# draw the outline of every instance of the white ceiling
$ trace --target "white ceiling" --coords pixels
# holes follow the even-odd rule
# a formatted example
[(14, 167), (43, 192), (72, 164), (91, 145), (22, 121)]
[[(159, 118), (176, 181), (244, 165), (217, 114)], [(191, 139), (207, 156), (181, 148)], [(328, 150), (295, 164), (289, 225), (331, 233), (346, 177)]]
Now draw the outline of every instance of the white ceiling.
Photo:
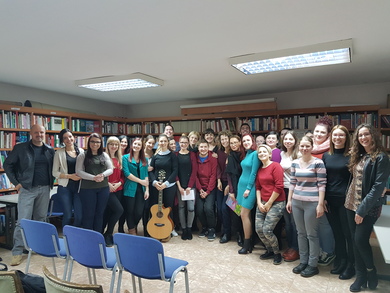
[[(368, 83), (386, 82), (390, 80), (390, 1), (342, 0), (337, 1), (219, 0), (136, 0), (108, 1), (98, 0), (36, 1), (26, 0), (14, 1), (0, 0), (0, 82), (8, 83), (123, 104), (132, 104), (269, 93)], [(246, 76), (228, 64), (229, 57), (303, 46), (349, 38), (353, 39), (353, 62), (348, 64)], [(162, 79), (165, 83), (163, 87), (104, 93), (76, 87), (75, 80), (104, 76), (129, 74), (139, 72)]]

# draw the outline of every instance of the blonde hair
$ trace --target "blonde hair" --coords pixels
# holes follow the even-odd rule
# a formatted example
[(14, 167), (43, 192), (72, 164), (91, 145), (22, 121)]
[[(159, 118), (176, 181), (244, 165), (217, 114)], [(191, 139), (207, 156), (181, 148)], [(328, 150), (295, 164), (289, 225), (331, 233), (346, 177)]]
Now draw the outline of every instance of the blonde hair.
[(112, 162), (111, 156), (109, 152), (108, 145), (112, 143), (116, 143), (118, 144), (118, 148), (115, 153), (114, 156), (118, 161), (120, 166), (120, 169), (122, 169), (122, 154), (120, 145), (120, 141), (117, 137), (113, 136), (111, 136), (107, 139), (106, 148), (106, 152), (109, 156)]

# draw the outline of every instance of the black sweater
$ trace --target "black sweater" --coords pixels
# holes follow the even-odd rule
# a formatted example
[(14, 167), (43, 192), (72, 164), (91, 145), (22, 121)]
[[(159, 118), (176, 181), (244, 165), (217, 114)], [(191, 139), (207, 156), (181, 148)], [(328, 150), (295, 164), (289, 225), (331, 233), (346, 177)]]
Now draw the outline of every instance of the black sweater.
[(351, 175), (348, 169), (348, 165), (350, 157), (348, 156), (344, 156), (344, 149), (335, 149), (333, 155), (331, 155), (327, 152), (324, 154), (322, 159), (326, 167), (327, 179), (325, 198), (329, 197), (343, 197), (345, 198), (347, 190)]

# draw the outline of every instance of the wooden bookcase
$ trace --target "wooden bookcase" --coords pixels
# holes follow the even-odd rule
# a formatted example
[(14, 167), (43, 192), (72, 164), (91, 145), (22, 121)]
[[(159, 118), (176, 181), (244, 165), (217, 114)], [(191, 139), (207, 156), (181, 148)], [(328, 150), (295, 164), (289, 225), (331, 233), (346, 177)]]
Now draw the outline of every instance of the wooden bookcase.
[[(201, 111), (196, 113), (179, 116), (133, 119), (67, 112), (9, 105), (0, 105), (0, 153), (1, 157), (0, 166), (0, 178), (4, 179), (5, 174), (2, 168), (2, 162), (15, 143), (29, 140), (29, 128), (35, 123), (41, 124), (47, 129), (46, 142), (56, 148), (60, 147), (58, 139), (58, 132), (65, 127), (71, 129), (80, 147), (85, 147), (87, 139), (90, 133), (95, 132), (101, 133), (105, 141), (111, 135), (119, 136), (123, 134), (132, 137), (139, 136), (143, 137), (149, 134), (156, 135), (163, 132), (167, 123), (172, 124), (175, 130), (174, 136), (179, 136), (183, 133), (188, 133), (193, 130), (201, 132), (208, 128), (212, 128), (217, 132), (228, 129), (234, 133), (238, 133), (242, 123), (249, 123), (253, 134), (264, 134), (271, 130), (279, 131), (286, 126), (303, 132), (308, 129), (313, 129), (316, 121), (321, 116), (328, 115), (332, 118), (335, 124), (344, 124), (351, 132), (360, 123), (367, 122), (381, 128), (383, 135), (383, 139), (387, 148), (390, 148), (390, 124), (385, 123), (390, 121), (390, 109), (379, 109), (379, 106), (359, 106), (293, 109), (285, 110), (276, 110), (276, 104), (268, 105), (264, 108), (246, 107), (232, 107), (229, 113), (218, 108), (218, 112), (205, 114)], [(0, 193), (8, 193), (13, 191), (12, 186), (0, 185)]]

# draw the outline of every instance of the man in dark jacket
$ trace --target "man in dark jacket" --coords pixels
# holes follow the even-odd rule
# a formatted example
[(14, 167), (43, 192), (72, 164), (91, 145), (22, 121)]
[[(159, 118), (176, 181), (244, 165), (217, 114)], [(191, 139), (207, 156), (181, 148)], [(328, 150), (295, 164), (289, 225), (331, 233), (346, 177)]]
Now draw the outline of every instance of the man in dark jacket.
[(20, 228), (20, 220), (24, 218), (42, 221), (46, 219), (50, 197), (50, 190), (53, 186), (52, 167), (54, 154), (54, 150), (51, 146), (44, 144), (45, 136), (45, 127), (38, 125), (33, 125), (30, 130), (31, 140), (28, 142), (17, 144), (9, 154), (4, 163), (4, 169), (9, 179), (19, 193), (18, 206), (18, 219), (14, 233), (14, 246), (12, 250), (13, 256), (11, 262), (11, 266), (19, 265), (22, 261), (22, 254), (24, 246)]

